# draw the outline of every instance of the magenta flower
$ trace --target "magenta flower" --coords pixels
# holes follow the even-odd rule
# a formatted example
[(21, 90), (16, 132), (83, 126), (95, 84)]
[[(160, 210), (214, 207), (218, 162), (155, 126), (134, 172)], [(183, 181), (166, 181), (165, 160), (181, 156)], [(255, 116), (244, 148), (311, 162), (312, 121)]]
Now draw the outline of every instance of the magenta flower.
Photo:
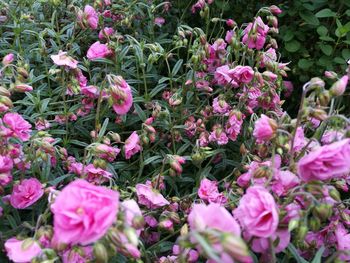
[(3, 65), (7, 65), (13, 62), (14, 60), (14, 54), (12, 53), (8, 53), (10, 54), (5, 55), (2, 61)]
[(87, 52), (87, 58), (90, 60), (98, 59), (99, 58), (105, 58), (109, 56), (113, 53), (111, 49), (110, 50), (106, 44), (102, 44), (98, 41), (91, 45)]
[(102, 29), (101, 30), (98, 35), (98, 38), (101, 40), (106, 40), (106, 37), (108, 37), (114, 34), (114, 32), (115, 32), (113, 28), (107, 27), (106, 27)]
[(248, 66), (238, 66), (233, 69), (230, 70), (230, 75), (235, 79), (242, 83), (250, 83), (252, 80), (254, 76), (254, 72), (252, 68)]
[(57, 55), (51, 55), (51, 58), (56, 65), (61, 66), (65, 66), (72, 69), (76, 69), (77, 67), (78, 61), (77, 61), (71, 57), (67, 55), (67, 52), (63, 52), (61, 49)]
[(262, 143), (270, 140), (275, 134), (275, 130), (276, 132), (277, 125), (276, 121), (270, 118), (263, 114), (262, 114), (260, 119), (258, 119), (255, 123), (254, 132), (253, 130), (253, 135), (256, 139), (258, 143)]
[(42, 251), (42, 250), (39, 245), (36, 241), (32, 239), (20, 240), (14, 237), (12, 237), (6, 241), (4, 245), (7, 255), (9, 259), (16, 263), (26, 263), (31, 262), (32, 259), (40, 255)]
[(125, 156), (126, 159), (129, 159), (135, 154), (142, 150), (142, 148), (140, 144), (140, 139), (136, 131), (134, 131), (125, 142), (124, 148)]
[(227, 198), (221, 193), (219, 193), (216, 181), (211, 181), (205, 178), (201, 180), (199, 189), (198, 190), (198, 195), (202, 200), (207, 201), (210, 203), (214, 203), (223, 204), (227, 202)]
[(103, 236), (114, 222), (115, 222), (119, 205), (119, 192), (107, 188), (93, 185), (82, 179), (79, 179), (72, 182), (65, 187), (55, 200), (51, 206), (51, 210), (54, 216), (54, 238), (59, 243), (72, 244), (79, 244), (86, 245), (96, 241)]
[(118, 76), (113, 80), (115, 80), (115, 84), (110, 87), (110, 91), (111, 97), (113, 104), (113, 108), (116, 113), (120, 115), (124, 115), (131, 109), (133, 102), (132, 92), (130, 87), (126, 81), (120, 76)]
[(6, 156), (0, 155), (0, 174), (2, 173), (6, 173), (11, 171), (13, 167), (13, 161), (10, 157)]
[(84, 15), (87, 21), (90, 28), (93, 29), (97, 29), (98, 25), (98, 22), (99, 18), (97, 13), (93, 7), (89, 5), (86, 5), (84, 9)]
[(248, 188), (246, 193), (241, 199), (238, 207), (234, 211), (235, 218), (240, 222), (245, 231), (249, 234), (254, 236), (266, 238), (272, 236), (276, 232), (279, 221), (278, 215), (278, 211), (277, 206), (273, 197), (264, 187), (260, 186), (253, 186)]
[(220, 85), (226, 86), (227, 85), (234, 87), (238, 87), (240, 85), (237, 83), (237, 79), (232, 78), (231, 70), (228, 65), (224, 65), (224, 66), (217, 67), (215, 73), (214, 72), (214, 77), (217, 83)]
[(28, 141), (30, 137), (31, 130), (31, 126), (28, 122), (24, 120), (22, 116), (17, 113), (6, 113), (3, 117), (2, 121), (4, 125), (5, 126), (0, 126), (3, 131), (6, 135), (8, 137), (12, 137), (17, 138), (23, 141)]
[(10, 198), (10, 202), (13, 207), (19, 209), (23, 209), (30, 206), (40, 199), (44, 193), (44, 191), (40, 182), (40, 181), (35, 178), (32, 178), (28, 179), (24, 179), (21, 183), (14, 186)]
[(350, 139), (346, 139), (327, 145), (322, 146), (306, 155), (298, 161), (298, 173), (302, 180), (307, 182), (314, 180), (320, 180), (324, 181), (343, 176), (350, 172)]
[(251, 49), (255, 48), (258, 50), (262, 49), (265, 43), (267, 34), (269, 30), (269, 26), (265, 25), (261, 18), (262, 17), (257, 17), (252, 24), (250, 22), (243, 32), (244, 34), (242, 41), (245, 44)]
[(159, 208), (170, 204), (163, 196), (163, 195), (153, 188), (152, 187), (150, 183), (146, 184), (137, 184), (136, 187), (136, 191), (138, 199), (139, 204), (144, 205), (148, 208), (151, 209)]

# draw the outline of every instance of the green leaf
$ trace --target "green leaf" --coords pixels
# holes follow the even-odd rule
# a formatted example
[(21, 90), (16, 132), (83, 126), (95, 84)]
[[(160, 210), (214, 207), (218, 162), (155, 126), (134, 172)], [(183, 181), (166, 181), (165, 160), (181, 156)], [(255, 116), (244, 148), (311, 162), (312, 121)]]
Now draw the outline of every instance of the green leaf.
[(183, 61), (182, 59), (181, 59), (177, 61), (172, 71), (172, 76), (175, 76), (178, 72), (182, 65)]
[(287, 42), (293, 39), (294, 35), (293, 31), (292, 30), (288, 30), (284, 33), (283, 38), (283, 39), (286, 43)]
[(134, 105), (136, 112), (141, 120), (144, 121), (148, 118), (147, 117), (144, 111), (138, 104), (134, 104)]
[(342, 57), (346, 60), (350, 59), (350, 49), (343, 49), (342, 52)]
[(298, 263), (309, 263), (309, 262), (305, 260), (305, 259), (300, 256), (297, 250), (293, 244), (291, 242), (288, 246), (288, 249), (294, 258), (297, 262)]
[(322, 25), (317, 28), (317, 32), (320, 36), (324, 36), (328, 33), (328, 29), (324, 26)]
[(303, 69), (307, 69), (311, 67), (313, 64), (314, 63), (310, 60), (304, 59), (300, 59), (298, 62), (298, 64), (299, 68)]
[(104, 135), (106, 131), (108, 123), (109, 123), (109, 118), (106, 118), (104, 121), (102, 126), (98, 135), (99, 138), (102, 138)]
[(327, 8), (323, 9), (316, 13), (315, 16), (318, 18), (335, 17), (336, 15), (336, 13), (329, 9), (330, 8)]
[[(157, 161), (161, 160), (162, 158), (161, 156), (157, 155), (155, 156), (153, 156), (149, 158), (144, 161), (144, 165), (146, 165), (154, 162)], [(158, 163), (160, 162), (156, 162)]]
[(317, 252), (315, 256), (311, 262), (312, 263), (321, 263), (321, 259), (324, 251), (325, 249), (324, 245), (323, 247), (322, 245), (321, 247)]
[(304, 11), (306, 12), (299, 12), (299, 16), (308, 24), (315, 26), (318, 26), (320, 23), (318, 19), (313, 13), (309, 11)]
[(345, 64), (346, 63), (345, 59), (344, 59), (340, 57), (336, 57), (335, 59), (334, 57), (334, 62), (338, 64)]
[(301, 43), (296, 40), (292, 40), (292, 41), (286, 43), (285, 46), (285, 47), (287, 51), (292, 53), (297, 51), (299, 50), (301, 45), (299, 44)]
[(333, 50), (332, 46), (328, 45), (324, 45), (322, 44), (321, 43), (320, 48), (325, 55), (330, 56), (332, 54)]
[(65, 174), (67, 175), (63, 175), (54, 179), (54, 180), (49, 181), (48, 184), (52, 185), (53, 186), (58, 184), (65, 179), (71, 176), (74, 176), (71, 174)]
[(328, 36), (322, 36), (321, 35), (320, 40), (332, 42), (334, 42), (336, 41), (332, 38)]

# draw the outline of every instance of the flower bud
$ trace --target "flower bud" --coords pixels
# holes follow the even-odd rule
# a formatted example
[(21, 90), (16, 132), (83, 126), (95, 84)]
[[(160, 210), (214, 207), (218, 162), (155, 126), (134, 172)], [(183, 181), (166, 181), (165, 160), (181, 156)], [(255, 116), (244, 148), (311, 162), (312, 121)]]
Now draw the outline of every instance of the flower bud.
[(296, 236), (297, 240), (302, 241), (304, 240), (306, 235), (308, 231), (308, 227), (305, 225), (301, 225), (299, 228)]
[(0, 96), (4, 96), (9, 97), (11, 96), (11, 94), (5, 87), (1, 86), (0, 87)]
[(325, 84), (323, 80), (317, 77), (315, 77), (311, 79), (309, 83), (309, 87), (324, 88)]
[(5, 105), (9, 108), (12, 108), (13, 106), (11, 99), (6, 96), (4, 96), (0, 95), (0, 104), (4, 104)]
[(12, 53), (10, 53), (8, 54), (4, 57), (2, 61), (3, 65), (7, 65), (13, 62), (14, 60), (14, 54)]
[(346, 76), (344, 76), (333, 84), (330, 90), (330, 94), (333, 96), (341, 96), (345, 91), (348, 81), (348, 76), (344, 75)]
[(325, 107), (326, 106), (329, 104), (330, 100), (330, 92), (326, 90), (324, 91), (320, 94), (319, 95), (318, 97), (320, 105)]
[(110, 134), (111, 138), (117, 143), (120, 143), (121, 142), (121, 138), (119, 134), (117, 133), (113, 133), (115, 132), (111, 133)]
[(341, 201), (341, 197), (339, 191), (336, 189), (334, 188), (330, 190), (329, 193), (330, 197), (331, 197), (335, 200), (339, 202)]
[(107, 263), (108, 261), (108, 254), (107, 250), (103, 244), (99, 242), (96, 242), (93, 247), (93, 251), (96, 261), (96, 263)]
[(331, 216), (333, 211), (332, 210), (332, 205), (328, 204), (322, 204), (315, 206), (313, 210), (314, 215), (320, 219), (321, 221), (325, 221)]
[(331, 79), (336, 79), (338, 75), (333, 71), (325, 71), (324, 74), (325, 77)]
[(295, 219), (294, 219), (290, 220), (290, 221), (288, 225), (288, 231), (290, 232), (297, 228), (298, 228), (299, 224), (299, 220)]
[(316, 217), (311, 217), (309, 220), (309, 226), (311, 230), (311, 231), (316, 232), (320, 229), (321, 223), (320, 219)]
[(250, 259), (249, 252), (248, 248), (244, 241), (239, 237), (231, 234), (225, 234), (224, 239), (223, 237), (222, 245), (225, 252), (229, 254), (232, 258), (240, 262), (245, 262)]
[(310, 113), (311, 117), (313, 117), (318, 120), (323, 121), (328, 117), (327, 113), (323, 110), (321, 109), (317, 109), (318, 108), (314, 109), (310, 109)]
[(277, 15), (282, 13), (282, 10), (278, 7), (275, 5), (271, 5), (269, 8), (269, 10), (272, 14)]

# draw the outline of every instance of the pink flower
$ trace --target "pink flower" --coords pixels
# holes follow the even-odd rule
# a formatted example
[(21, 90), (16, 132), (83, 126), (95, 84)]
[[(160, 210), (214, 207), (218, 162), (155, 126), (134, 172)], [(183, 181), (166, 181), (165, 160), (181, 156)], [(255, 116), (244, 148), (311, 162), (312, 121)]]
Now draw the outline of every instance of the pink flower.
[(86, 180), (90, 183), (97, 184), (101, 184), (105, 182), (107, 182), (112, 178), (112, 174), (109, 172), (100, 168), (94, 168), (96, 167), (92, 164), (90, 164), (85, 167), (84, 168), (84, 173), (86, 177)]
[(217, 142), (218, 145), (224, 145), (228, 143), (228, 138), (226, 134), (221, 126), (222, 125), (214, 125), (212, 129), (212, 131), (209, 136), (209, 141), (212, 142)]
[(67, 55), (67, 52), (63, 52), (61, 49), (57, 55), (51, 55), (51, 58), (56, 65), (61, 66), (67, 66), (68, 68), (75, 69), (77, 68), (78, 61), (75, 60), (71, 57)]
[(261, 143), (265, 141), (269, 141), (274, 135), (277, 127), (277, 125), (276, 121), (270, 118), (263, 114), (262, 114), (260, 119), (258, 119), (255, 123), (254, 132), (253, 130), (253, 135), (256, 139), (258, 143)]
[[(337, 249), (340, 251), (349, 251), (350, 249), (350, 234), (341, 223), (338, 223), (335, 231), (335, 235), (337, 244)], [(346, 261), (350, 260), (350, 255), (343, 253), (340, 257), (340, 259)]]
[(139, 152), (142, 148), (140, 144), (140, 139), (136, 131), (134, 131), (125, 142), (124, 148), (125, 156), (126, 159), (130, 159), (133, 155)]
[(219, 97), (215, 97), (213, 101), (213, 112), (216, 113), (226, 115), (224, 114), (228, 113), (231, 107), (230, 106), (225, 100)]
[[(22, 116), (17, 113), (6, 113), (3, 118), (2, 121), (5, 126), (0, 126), (1, 129), (5, 132), (6, 136), (18, 138), (23, 141), (28, 141), (30, 137), (31, 130), (31, 126), (28, 122), (24, 120)], [(1, 125), (1, 120), (0, 123)]]
[(339, 177), (346, 174), (350, 172), (350, 139), (346, 139), (327, 145), (322, 146), (311, 152), (299, 160), (298, 165), (298, 171), (299, 175), (303, 181), (322, 180), (322, 181), (331, 179)]
[(114, 85), (111, 86), (110, 89), (111, 98), (113, 103), (113, 108), (116, 113), (120, 115), (124, 115), (125, 114), (131, 109), (133, 102), (132, 92), (130, 87), (126, 81), (120, 76), (118, 76), (114, 78)]
[(271, 64), (271, 63), (276, 61), (277, 60), (277, 56), (276, 51), (274, 48), (269, 48), (267, 51), (262, 54), (262, 60), (260, 64), (261, 67), (265, 67), (267, 65)]
[(234, 210), (234, 214), (241, 224), (247, 233), (254, 236), (266, 238), (272, 236), (276, 232), (279, 221), (278, 214), (277, 206), (273, 197), (264, 187), (260, 186), (253, 186), (248, 188), (246, 193), (241, 199), (238, 207)]
[(283, 81), (283, 86), (284, 84), (285, 91), (284, 93), (285, 97), (289, 97), (292, 93), (294, 88), (293, 83), (290, 81)]
[(165, 23), (165, 19), (162, 17), (156, 17), (154, 20), (154, 24), (155, 24), (160, 27)]
[(330, 93), (334, 96), (340, 96), (345, 92), (347, 85), (348, 81), (348, 77), (349, 76), (345, 75), (333, 84), (330, 90)]
[(137, 184), (136, 187), (136, 191), (138, 199), (139, 204), (145, 205), (147, 208), (152, 209), (158, 208), (171, 204), (163, 197), (164, 196), (160, 193), (149, 184)]
[(225, 131), (227, 135), (230, 140), (235, 141), (241, 130), (242, 125), (243, 123), (244, 115), (240, 112), (234, 111), (234, 110), (230, 112), (228, 121), (226, 123), (225, 127)]
[(304, 131), (302, 127), (298, 127), (296, 132), (294, 142), (294, 146), (293, 144), (294, 151), (298, 152), (302, 150), (307, 143), (307, 142), (304, 136)]
[[(282, 252), (289, 244), (291, 237), (291, 235), (288, 229), (278, 229), (271, 237), (275, 246), (274, 250), (276, 254), (277, 253)], [(269, 253), (270, 246), (269, 243), (269, 239), (267, 238), (254, 238), (251, 246), (252, 250), (257, 253)], [(251, 238), (247, 238), (248, 240)]]
[(207, 201), (210, 203), (213, 203), (224, 204), (227, 202), (227, 198), (221, 193), (219, 193), (216, 181), (211, 181), (205, 178), (201, 180), (200, 186), (198, 190), (198, 195), (202, 200)]
[(40, 181), (35, 178), (31, 178), (29, 179), (24, 179), (21, 183), (14, 186), (13, 189), (12, 193), (10, 197), (10, 202), (13, 207), (19, 209), (23, 209), (33, 204), (38, 200), (41, 198), (44, 193), (44, 191), (40, 182)]
[(10, 157), (6, 156), (0, 155), (0, 174), (2, 173), (6, 173), (11, 171), (13, 167), (13, 161)]
[(54, 237), (58, 243), (75, 244), (80, 244), (85, 245), (96, 241), (104, 235), (105, 235), (110, 226), (115, 222), (119, 204), (119, 193), (104, 187), (93, 185), (82, 179), (78, 179), (68, 184), (56, 198), (54, 202), (51, 206), (51, 210), (54, 215)]
[(9, 259), (16, 263), (27, 263), (31, 262), (32, 259), (40, 255), (40, 254), (42, 250), (39, 245), (36, 241), (32, 239), (20, 240), (14, 237), (12, 237), (6, 241), (4, 245), (7, 255)]
[(114, 34), (114, 32), (115, 32), (113, 28), (107, 27), (103, 28), (99, 33), (98, 38), (101, 40), (106, 40), (106, 36), (108, 37)]
[(113, 53), (111, 49), (110, 50), (106, 44), (102, 44), (98, 41), (91, 45), (87, 52), (87, 58), (90, 60), (98, 59), (99, 58), (105, 58), (109, 56)]
[(3, 65), (7, 65), (13, 62), (14, 60), (14, 54), (12, 53), (8, 53), (10, 54), (5, 55), (2, 61)]
[(279, 196), (285, 196), (287, 193), (287, 191), (298, 185), (299, 185), (300, 181), (299, 177), (296, 176), (296, 175), (289, 171), (278, 171), (274, 176), (274, 181), (272, 184), (272, 191), (278, 195)]
[(217, 67), (215, 73), (214, 72), (214, 77), (217, 83), (220, 85), (226, 86), (227, 85), (234, 87), (238, 87), (239, 85), (236, 81), (236, 79), (232, 78), (231, 73), (231, 71), (228, 65), (224, 65), (224, 66)]
[(89, 5), (86, 5), (84, 9), (84, 16), (85, 16), (89, 26), (92, 29), (97, 29), (98, 25), (98, 20), (99, 18), (97, 13), (93, 7)]
[(204, 231), (209, 228), (224, 232), (231, 233), (237, 236), (240, 236), (241, 232), (239, 225), (233, 216), (223, 207), (218, 204), (211, 204), (207, 205), (203, 204), (194, 204), (192, 209), (188, 217), (188, 222), (191, 229), (199, 231)]
[(85, 263), (90, 261), (94, 259), (93, 250), (92, 246), (88, 246), (84, 247), (75, 247), (64, 251), (64, 252), (62, 255), (62, 259), (63, 263)]
[(225, 41), (230, 44), (231, 44), (234, 36), (235, 36), (235, 32), (232, 30), (228, 30), (226, 33), (225, 37)]
[(46, 130), (46, 129), (50, 128), (51, 125), (50, 124), (47, 120), (40, 118), (38, 118), (35, 123), (35, 128), (40, 131), (41, 130)]
[(321, 139), (321, 142), (324, 144), (329, 144), (338, 141), (342, 139), (344, 135), (344, 132), (339, 130), (328, 130), (326, 131), (325, 131)]
[(258, 50), (262, 49), (265, 43), (267, 34), (270, 28), (266, 25), (264, 23), (260, 17), (257, 17), (253, 23), (249, 23), (248, 25), (243, 32), (244, 34), (242, 41), (245, 44), (251, 49), (255, 48)]
[(233, 78), (238, 80), (239, 82), (246, 83), (250, 83), (254, 76), (254, 72), (252, 68), (248, 66), (238, 66), (231, 70), (230, 71), (230, 75), (234, 77)]
[[(121, 204), (121, 208), (124, 212), (125, 218), (125, 223), (130, 226), (133, 226), (134, 224), (134, 219), (137, 217), (142, 217), (142, 213), (138, 205), (135, 200), (129, 199), (131, 200), (124, 200)], [(137, 232), (139, 236), (140, 234), (140, 230), (138, 230)]]

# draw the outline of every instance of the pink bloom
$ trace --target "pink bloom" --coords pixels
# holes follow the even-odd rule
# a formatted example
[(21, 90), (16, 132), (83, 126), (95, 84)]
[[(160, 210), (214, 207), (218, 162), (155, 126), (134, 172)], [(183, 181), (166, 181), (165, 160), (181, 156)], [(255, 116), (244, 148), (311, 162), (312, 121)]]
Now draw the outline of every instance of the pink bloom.
[(0, 173), (4, 173), (9, 172), (12, 170), (13, 166), (13, 161), (10, 157), (6, 156), (4, 156), (0, 155)]
[(81, 93), (85, 95), (90, 98), (98, 98), (99, 96), (99, 88), (95, 86), (91, 85), (87, 86), (85, 86), (81, 87)]
[(106, 36), (108, 37), (114, 34), (114, 32), (115, 32), (113, 28), (107, 27), (103, 28), (99, 33), (98, 38), (101, 40), (106, 40)]
[(231, 111), (229, 115), (229, 118), (225, 126), (225, 131), (227, 135), (230, 140), (235, 141), (241, 130), (242, 125), (243, 123), (244, 115), (239, 112), (233, 111)]
[(97, 184), (101, 184), (105, 182), (107, 182), (112, 178), (112, 174), (109, 172), (100, 168), (94, 168), (96, 167), (92, 164), (88, 164), (84, 169), (84, 173), (86, 177), (86, 180), (90, 183)]
[(74, 244), (80, 244), (85, 245), (96, 241), (102, 237), (107, 231), (111, 225), (115, 222), (119, 204), (119, 192), (107, 188), (93, 185), (84, 180), (79, 179), (68, 184), (56, 198), (54, 202), (51, 206), (51, 210), (54, 215), (54, 237), (59, 243)]
[(268, 141), (274, 136), (277, 125), (276, 121), (270, 118), (263, 114), (262, 114), (260, 119), (258, 119), (255, 123), (254, 132), (253, 130), (253, 135), (256, 139), (258, 143), (261, 143), (265, 141)]
[(213, 112), (225, 115), (230, 109), (231, 108), (229, 104), (223, 99), (219, 97), (215, 97), (213, 101)]
[(265, 67), (266, 65), (271, 64), (271, 63), (276, 61), (277, 59), (276, 50), (274, 48), (270, 48), (265, 52), (264, 52), (262, 56), (262, 60), (260, 64), (261, 67)]
[(102, 44), (98, 41), (91, 45), (87, 52), (87, 58), (90, 60), (98, 59), (99, 58), (105, 58), (109, 56), (113, 53), (111, 49), (110, 50), (106, 44)]
[(296, 132), (294, 142), (294, 146), (293, 144), (294, 151), (298, 152), (302, 150), (307, 143), (307, 142), (304, 136), (304, 131), (302, 127), (298, 127)]
[(5, 56), (4, 57), (2, 61), (3, 65), (7, 65), (13, 62), (14, 60), (14, 54), (12, 53), (10, 53)]
[(283, 84), (285, 88), (285, 94), (284, 92), (285, 97), (289, 97), (292, 93), (294, 88), (293, 83), (290, 81), (283, 81)]
[(217, 182), (208, 180), (208, 179), (205, 178), (201, 180), (200, 186), (198, 190), (198, 195), (202, 200), (207, 201), (210, 203), (213, 203), (224, 204), (227, 202), (227, 198), (221, 193), (219, 193), (217, 185)]
[(140, 144), (140, 139), (136, 131), (134, 131), (125, 142), (124, 148), (125, 156), (126, 159), (130, 159), (133, 155), (139, 152), (142, 148)]
[[(31, 126), (28, 122), (24, 120), (22, 116), (17, 113), (6, 113), (3, 118), (2, 120), (5, 125), (5, 126), (0, 126), (1, 129), (5, 132), (6, 136), (18, 138), (23, 141), (28, 141), (30, 137), (31, 127)], [(0, 125), (1, 125), (1, 121), (0, 120)]]
[(347, 86), (348, 80), (348, 76), (346, 75), (344, 76), (333, 84), (330, 90), (330, 93), (335, 96), (340, 96), (344, 93)]
[(99, 18), (97, 13), (93, 7), (89, 5), (86, 5), (84, 9), (84, 16), (85, 16), (90, 28), (93, 29), (97, 29), (98, 25), (98, 22)]
[(45, 130), (49, 128), (50, 128), (50, 124), (47, 120), (40, 118), (36, 120), (35, 124), (35, 128), (40, 131), (41, 130)]
[(238, 80), (239, 82), (246, 83), (250, 83), (252, 80), (254, 76), (254, 72), (252, 68), (248, 66), (238, 66), (231, 70), (230, 71), (230, 75), (234, 77), (233, 78)]
[(136, 187), (136, 191), (138, 198), (138, 199), (139, 204), (145, 205), (147, 208), (152, 209), (158, 208), (171, 204), (163, 197), (164, 196), (160, 193), (149, 184), (137, 184)]
[(191, 229), (199, 231), (204, 231), (209, 228), (224, 232), (231, 233), (237, 236), (240, 236), (241, 232), (239, 225), (233, 216), (223, 207), (218, 204), (211, 204), (207, 205), (203, 204), (194, 204), (192, 209), (188, 217), (188, 222)]
[(344, 135), (344, 133), (343, 131), (335, 130), (329, 130), (325, 131), (321, 139), (321, 142), (324, 144), (329, 144), (338, 141), (342, 139)]
[(203, 9), (206, 3), (205, 4), (205, 0), (198, 0), (191, 8), (192, 13), (196, 13), (196, 11), (201, 10)]
[(272, 191), (278, 195), (279, 196), (285, 196), (287, 193), (287, 191), (298, 185), (299, 185), (300, 181), (299, 177), (296, 176), (296, 175), (289, 171), (278, 171), (274, 176), (274, 181), (272, 184)]
[[(350, 249), (350, 234), (341, 223), (338, 223), (335, 231), (335, 235), (337, 244), (337, 249), (341, 251), (349, 251)], [(340, 257), (340, 259), (346, 261), (350, 260), (350, 255), (343, 253)]]
[(209, 136), (209, 141), (212, 142), (217, 142), (218, 145), (224, 145), (228, 143), (228, 138), (226, 134), (220, 125), (214, 125), (212, 131)]
[[(121, 204), (121, 208), (124, 212), (125, 219), (124, 217), (125, 223), (129, 226), (133, 226), (134, 224), (133, 222), (136, 217), (142, 217), (142, 213), (138, 205), (135, 200), (129, 199), (131, 200), (124, 200)], [(140, 230), (137, 231), (138, 235), (140, 234)]]
[(73, 69), (77, 68), (78, 61), (75, 60), (71, 57), (67, 55), (67, 52), (62, 52), (62, 50), (61, 49), (57, 55), (51, 55), (51, 58), (56, 65), (61, 66), (66, 66), (69, 68)]
[(322, 146), (311, 152), (299, 160), (298, 165), (298, 172), (301, 179), (307, 182), (314, 180), (327, 180), (339, 177), (346, 174), (350, 172), (350, 139), (346, 139), (327, 145)]
[(115, 84), (110, 87), (110, 91), (111, 97), (113, 104), (113, 108), (116, 113), (120, 115), (124, 115), (125, 114), (131, 109), (133, 102), (132, 92), (130, 87), (126, 81), (120, 76), (118, 76), (113, 80), (115, 80)]
[(90, 261), (94, 259), (92, 246), (88, 246), (84, 247), (77, 247), (66, 250), (62, 255), (62, 259), (63, 263), (85, 263)]
[(232, 43), (232, 40), (235, 35), (234, 31), (233, 30), (229, 30), (228, 32), (227, 30), (225, 37), (225, 41), (230, 44)]
[[(278, 253), (283, 251), (289, 244), (291, 237), (291, 235), (288, 229), (278, 229), (271, 237), (274, 242), (274, 244), (276, 244), (274, 249), (275, 253)], [(269, 253), (270, 246), (269, 243), (269, 239), (267, 238), (254, 238), (252, 242), (252, 250), (257, 253)]]
[(24, 179), (21, 183), (14, 186), (13, 189), (10, 199), (10, 202), (13, 207), (19, 209), (23, 209), (33, 204), (38, 200), (41, 198), (44, 193), (44, 191), (40, 182), (40, 181), (35, 178), (32, 178), (28, 179)]
[(254, 236), (266, 238), (272, 236), (276, 232), (279, 220), (277, 206), (273, 197), (264, 187), (260, 186), (253, 186), (248, 188), (246, 193), (241, 199), (238, 207), (234, 210), (234, 214), (244, 228), (247, 233)]
[(110, 162), (114, 161), (118, 154), (120, 153), (120, 149), (116, 147), (114, 147), (104, 144), (98, 144), (95, 148), (94, 150), (98, 157), (104, 159), (108, 160)]
[(217, 68), (216, 69), (214, 76), (215, 79), (219, 85), (223, 85), (224, 86), (228, 85), (234, 87), (238, 87), (239, 85), (236, 81), (236, 79), (232, 78), (231, 73), (231, 71), (228, 65), (224, 65)]
[(154, 20), (154, 24), (155, 24), (160, 27), (161, 26), (165, 23), (165, 19), (162, 17), (156, 17)]
[(40, 255), (40, 254), (42, 250), (37, 242), (33, 239), (19, 240), (14, 237), (12, 237), (6, 241), (4, 245), (7, 255), (9, 259), (16, 263), (27, 263), (31, 262), (32, 259)]
[(249, 23), (248, 25), (243, 32), (244, 34), (242, 41), (245, 44), (251, 49), (255, 48), (258, 50), (262, 49), (265, 43), (267, 34), (270, 28), (266, 25), (264, 23), (260, 17), (257, 17), (253, 23)]

